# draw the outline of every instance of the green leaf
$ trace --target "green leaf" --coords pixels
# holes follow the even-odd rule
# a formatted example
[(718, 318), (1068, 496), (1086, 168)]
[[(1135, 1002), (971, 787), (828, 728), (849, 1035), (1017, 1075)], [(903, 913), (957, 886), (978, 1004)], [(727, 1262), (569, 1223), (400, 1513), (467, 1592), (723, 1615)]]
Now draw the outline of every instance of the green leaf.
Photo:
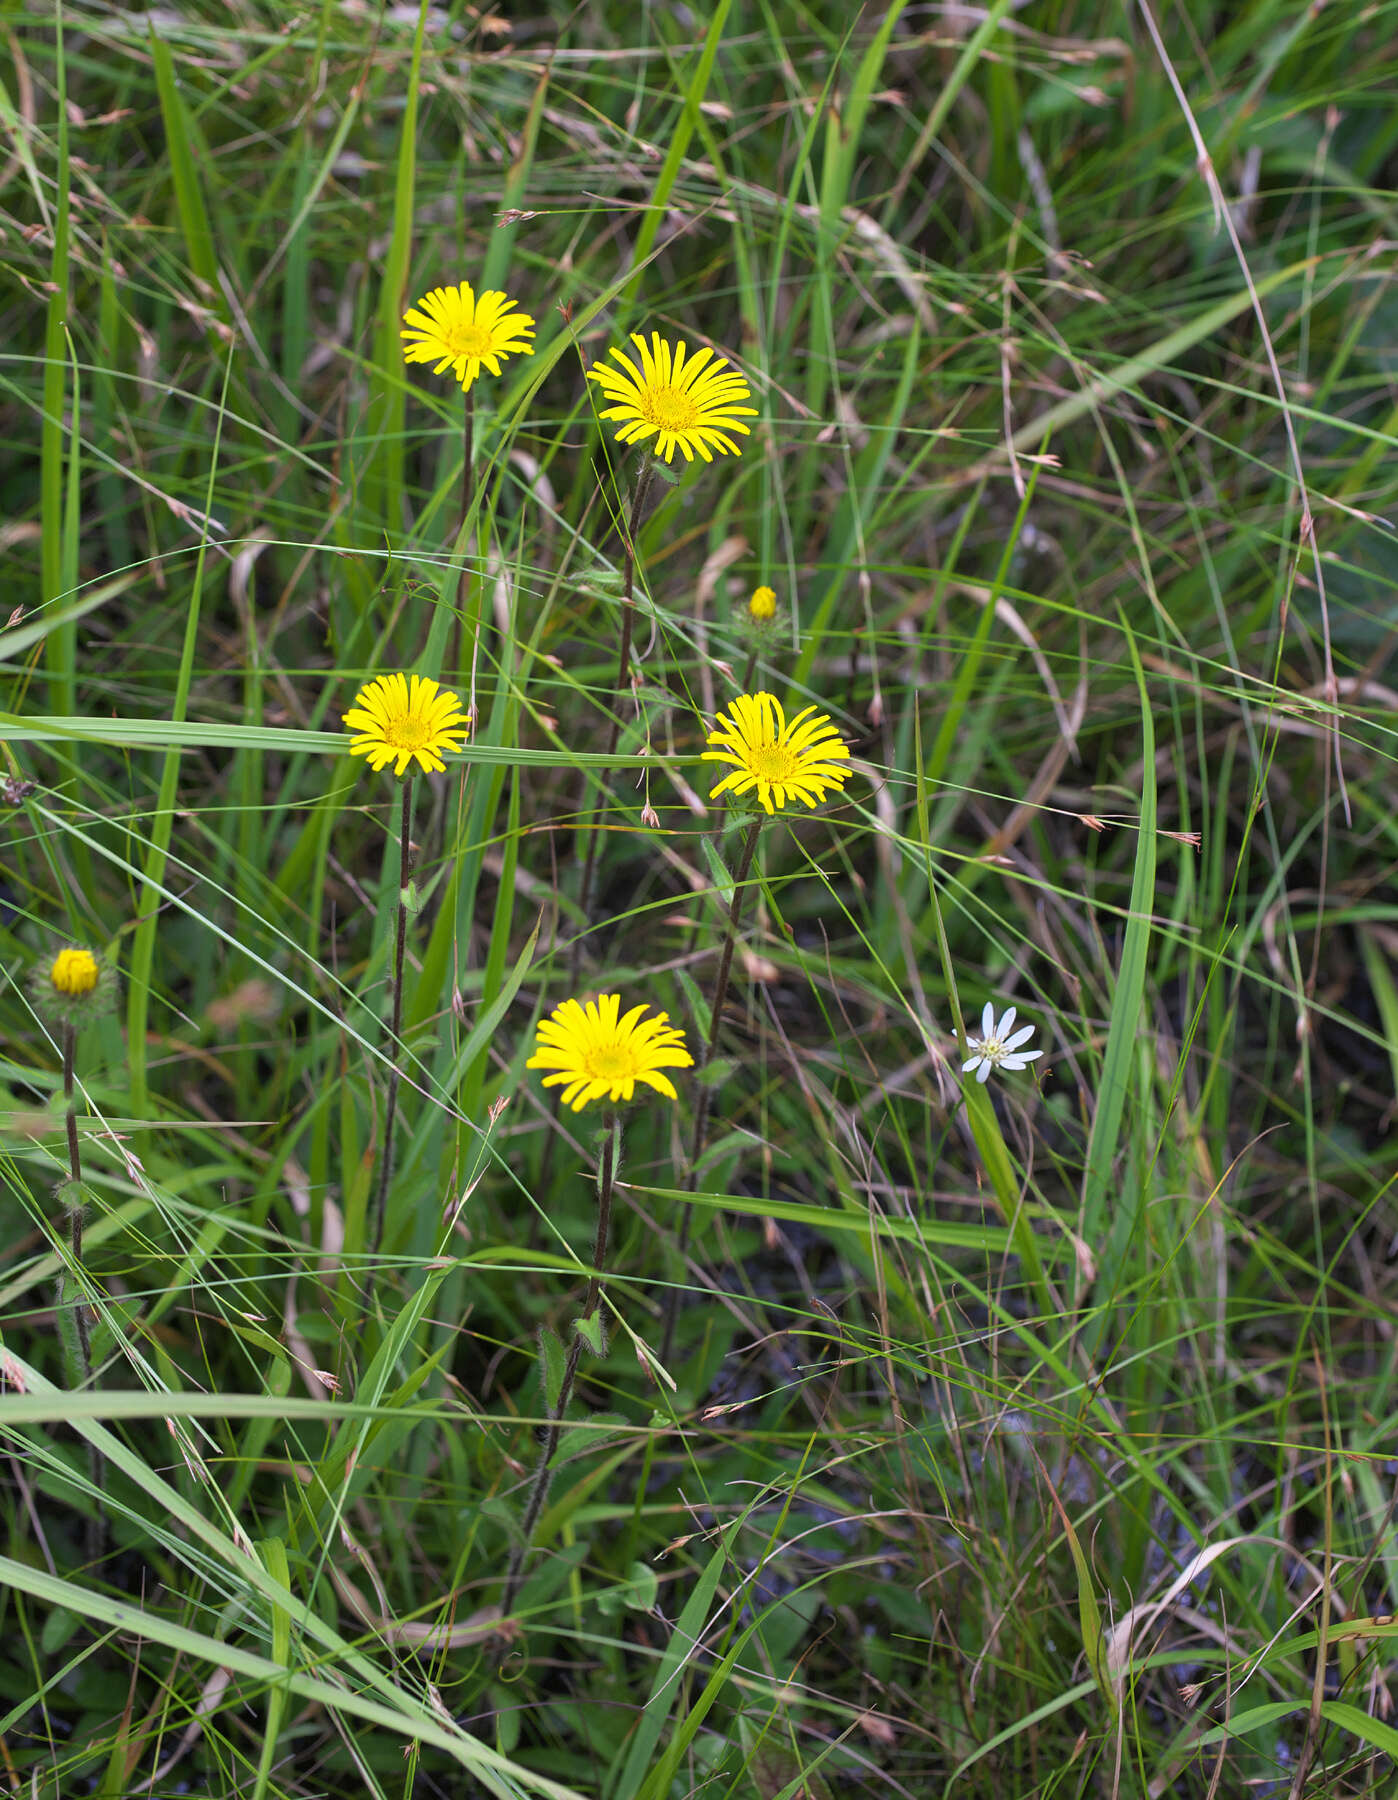
[(1350, 1703), (1336, 1700), (1323, 1702), (1320, 1711), (1324, 1718), (1367, 1743), (1376, 1747), (1389, 1757), (1398, 1760), (1398, 1730)]
[(722, 859), (712, 839), (706, 835), (701, 841), (702, 851), (717, 893), (725, 908), (731, 907), (734, 885), (732, 874)]
[(597, 1453), (615, 1443), (619, 1437), (630, 1438), (631, 1424), (617, 1413), (598, 1413), (569, 1427), (560, 1434), (552, 1465), (556, 1469), (578, 1455)]
[(574, 1321), (574, 1329), (577, 1335), (583, 1339), (596, 1358), (602, 1358), (605, 1354), (605, 1341), (603, 1320), (600, 1310)]
[(52, 1609), (45, 1618), (40, 1636), (40, 1645), (45, 1655), (50, 1656), (57, 1654), (71, 1638), (82, 1622), (81, 1616), (66, 1607), (59, 1606)]
[(170, 47), (151, 24), (149, 31), (149, 44), (164, 128), (165, 151), (174, 188), (177, 212), (191, 267), (203, 285), (200, 299), (221, 317), (226, 315), (226, 305), (218, 279), (218, 267), (212, 232), (192, 152), (197, 139), (182, 100)]
[(540, 1379), (546, 1411), (551, 1414), (556, 1411), (563, 1384), (566, 1362), (566, 1353), (561, 1339), (548, 1325), (542, 1325), (538, 1332)]
[(708, 1001), (698, 984), (686, 969), (677, 969), (674, 975), (685, 997), (687, 1011), (694, 1022), (694, 1033), (699, 1043), (707, 1042), (710, 1033), (712, 1016)]
[[(104, 744), (121, 750), (210, 748), (239, 750), (252, 749), (296, 755), (347, 756), (349, 740), (345, 733), (184, 719), (47, 715), (19, 716), (0, 711), (0, 742), (25, 744), (73, 742)], [(464, 744), (452, 757), (452, 764), (559, 769), (599, 769), (648, 768), (655, 773), (670, 759), (637, 755), (607, 754), (570, 749), (541, 749), (475, 742)], [(676, 761), (695, 762), (701, 757), (698, 748)], [(358, 774), (362, 766), (351, 765)]]
[(603, 1616), (616, 1617), (623, 1609), (649, 1613), (654, 1608), (658, 1594), (658, 1579), (654, 1571), (648, 1564), (637, 1561), (630, 1565), (625, 1580), (610, 1588), (602, 1590), (589, 1597)]

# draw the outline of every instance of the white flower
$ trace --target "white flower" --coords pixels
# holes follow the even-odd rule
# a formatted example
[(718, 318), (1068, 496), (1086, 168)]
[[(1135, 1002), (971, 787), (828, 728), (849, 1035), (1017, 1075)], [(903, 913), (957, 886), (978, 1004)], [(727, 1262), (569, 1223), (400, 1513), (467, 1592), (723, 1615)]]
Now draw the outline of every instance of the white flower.
[(968, 1049), (973, 1053), (963, 1065), (963, 1074), (976, 1070), (978, 1082), (985, 1084), (993, 1068), (1017, 1072), (1044, 1053), (1040, 1050), (1024, 1050), (1019, 1047), (1028, 1041), (1036, 1028), (1031, 1024), (1010, 1035), (1016, 1016), (1016, 1008), (1009, 1007), (997, 1023), (993, 1003), (987, 1001), (981, 1019), (982, 1036), (968, 1039)]

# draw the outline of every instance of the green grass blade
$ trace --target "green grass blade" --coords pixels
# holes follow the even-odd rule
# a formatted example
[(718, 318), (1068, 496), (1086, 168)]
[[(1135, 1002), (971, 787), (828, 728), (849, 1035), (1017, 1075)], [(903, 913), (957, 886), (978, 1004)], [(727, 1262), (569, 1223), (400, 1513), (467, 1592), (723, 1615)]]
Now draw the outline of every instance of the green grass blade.
[(406, 383), (401, 336), (402, 316), (410, 300), (408, 290), (415, 208), (417, 140), (423, 51), (429, 0), (420, 0), (397, 147), (389, 243), (377, 299), (371, 368), (369, 372), (371, 451), (360, 473), (362, 508), (355, 518), (361, 542), (377, 541), (385, 529), (395, 541), (402, 526), (405, 464)]
[[(167, 853), (174, 825), (174, 809), (180, 758), (171, 750), (164, 758), (139, 904), (140, 918), (133, 939), (127, 983), (127, 1038), (131, 1109), (137, 1116), (145, 1113), (149, 1105), (146, 1033), (156, 938), (159, 926), (159, 895), (164, 879)], [(184, 635), (172, 706), (172, 723), (179, 725), (186, 717), (199, 632), (203, 577), (208, 541), (207, 532), (202, 537), (186, 613)], [(207, 477), (206, 516), (211, 505), (224, 417), (221, 409)], [(224, 377), (224, 400), (233, 364), (231, 350)]]
[(1109, 1292), (1121, 1277), (1120, 1258), (1136, 1221), (1122, 1213), (1108, 1225), (1109, 1198), (1118, 1186), (1114, 1171), (1127, 1099), (1134, 1086), (1156, 879), (1156, 817), (1157, 803), (1154, 719), (1139, 653), (1129, 623), (1122, 617), (1122, 631), (1137, 683), (1141, 713), (1142, 783), (1131, 893), (1121, 956), (1114, 985), (1108, 1031), (1087, 1153), (1083, 1193), (1083, 1236), (1094, 1249), (1110, 1240), (1114, 1255), (1099, 1268), (1100, 1281)]
[(700, 53), (684, 93), (680, 116), (673, 126), (667, 151), (638, 230), (632, 260), (634, 272), (623, 290), (625, 300), (634, 303), (646, 272), (645, 266), (670, 201), (694, 132), (700, 108), (708, 92), (716, 59), (732, 5), (732, 0), (718, 0), (708, 23)]
[(651, 1687), (618, 1773), (615, 1765), (607, 1790), (608, 1800), (631, 1800), (641, 1794), (643, 1784), (667, 1726), (682, 1696), (682, 1675), (704, 1637), (717, 1587), (731, 1556), (726, 1543), (721, 1540), (691, 1588), (655, 1672)]
[[(57, 119), (56, 123), (57, 187), (52, 225), (53, 249), (45, 324), (44, 369), (40, 439), (41, 555), (42, 601), (47, 605), (73, 598), (64, 585), (67, 538), (63, 498), (64, 401), (68, 359), (66, 328), (71, 301), (70, 260), (70, 171), (64, 38), (61, 7), (56, 18)], [(76, 633), (71, 623), (64, 623), (49, 640), (46, 651), (52, 701), (57, 711), (71, 715), (76, 711)], [(75, 426), (70, 454), (75, 460), (79, 453)]]
[(152, 59), (179, 224), (192, 271), (201, 283), (201, 300), (223, 318), (227, 309), (218, 276), (218, 263), (209, 217), (191, 147), (196, 133), (183, 102), (171, 49), (152, 24), (149, 29), (149, 50)]

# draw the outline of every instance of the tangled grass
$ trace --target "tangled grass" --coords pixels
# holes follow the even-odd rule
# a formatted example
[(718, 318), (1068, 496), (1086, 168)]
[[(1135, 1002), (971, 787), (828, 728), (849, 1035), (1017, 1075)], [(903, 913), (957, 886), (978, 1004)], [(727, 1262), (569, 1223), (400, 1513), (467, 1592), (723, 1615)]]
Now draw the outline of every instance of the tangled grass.
[[(1395, 57), (1391, 7), (986, 8), (558, 7), (511, 19), (465, 7), (176, 3), (144, 16), (92, 1), (11, 19), (3, 51), (5, 531), (13, 596), (0, 644), (4, 1468), (0, 1764), (14, 1794), (735, 1796), (1367, 1795), (1391, 1780), (1393, 1285), (1398, 908), (1394, 903)], [(666, 1012), (692, 1055), (613, 1118), (615, 1044), (568, 1043), (597, 1104), (576, 1114), (528, 1066), (550, 1013), (603, 995)], [(720, 797), (704, 751), (745, 694), (826, 716), (847, 755), (804, 796), (770, 760)], [(439, 682), (472, 716), (430, 767), (354, 756), (341, 721), (367, 683), (401, 672)], [(409, 366), (404, 311), (461, 283), (520, 308), (534, 334)], [(103, 1005), (45, 1010), (63, 955), (90, 955)], [(983, 1025), (984, 1008), (1034, 1027), (1035, 1062)], [(656, 345), (703, 356), (708, 412)], [(603, 361), (635, 332), (646, 366)]]

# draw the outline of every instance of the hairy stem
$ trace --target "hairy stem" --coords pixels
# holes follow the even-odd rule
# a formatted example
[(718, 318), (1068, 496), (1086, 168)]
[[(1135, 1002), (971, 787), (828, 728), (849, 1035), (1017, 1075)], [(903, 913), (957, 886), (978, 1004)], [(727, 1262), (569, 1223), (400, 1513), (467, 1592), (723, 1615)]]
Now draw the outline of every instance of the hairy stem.
[[(66, 1022), (63, 1027), (63, 1092), (65, 1104), (65, 1125), (70, 1168), (69, 1191), (64, 1210), (73, 1273), (60, 1275), (57, 1300), (61, 1335), (67, 1336), (62, 1321), (69, 1316), (69, 1294), (71, 1289), (71, 1323), (74, 1328), (69, 1344), (69, 1355), (75, 1347), (83, 1386), (96, 1386), (91, 1347), (91, 1330), (83, 1269), (84, 1198), (74, 1089), (75, 1079), (76, 1026)], [(105, 1461), (91, 1443), (86, 1444), (86, 1458), (90, 1482), (99, 1499), (97, 1515), (87, 1521), (85, 1534), (88, 1559), (94, 1563), (100, 1561), (106, 1549), (106, 1525), (101, 1500), (105, 1487)]]
[[(626, 533), (622, 598), (622, 621), (617, 674), (614, 685), (615, 699), (608, 721), (602, 754), (610, 756), (614, 751), (619, 737), (621, 713), (625, 703), (630, 674), (634, 623), (634, 592), (636, 561), (636, 541), (642, 520), (646, 497), (652, 480), (653, 463), (648, 457), (637, 477)], [(596, 829), (589, 834), (578, 903), (585, 914), (589, 904), (596, 859), (601, 833)], [(586, 803), (587, 783), (585, 774), (579, 809), (580, 815)], [(581, 940), (574, 945), (573, 974), (575, 978)]]
[[(693, 1192), (697, 1185), (699, 1164), (705, 1147), (712, 1089), (702, 1080), (717, 1046), (747, 881), (750, 875), (762, 823), (761, 814), (751, 824), (743, 844), (735, 876), (726, 932), (714, 981), (709, 1032), (696, 1067), (696, 1104), (690, 1156), (682, 1187), (684, 1192)], [(668, 1365), (673, 1344), (679, 1298), (678, 1284), (667, 1292), (661, 1362)], [(687, 1207), (679, 1227), (678, 1250), (681, 1263), (686, 1255), (692, 1224), (692, 1209)]]
[[(558, 1442), (585, 1344), (581, 1330), (574, 1330), (556, 1403), (549, 1411), (521, 1529), (521, 1541), (512, 1554), (501, 1599), (501, 1617), (507, 1617), (513, 1609), (550, 1482), (550, 1464)], [(592, 1263), (581, 1319), (590, 1319), (600, 1308), (609, 1232), (611, 1206), (620, 1146), (620, 1119), (612, 1114), (607, 1120), (597, 1173), (598, 1211)]]
[[(448, 666), (464, 677), (462, 652), (465, 623), (470, 615), (474, 570), (470, 548), (471, 538), (466, 537), (458, 591), (457, 615), (452, 627)], [(475, 411), (473, 386), (465, 390), (465, 406), (463, 430), (463, 461), (461, 495), (461, 531), (465, 532), (475, 498), (476, 489), (474, 463)]]
[(413, 775), (411, 768), (404, 778), (401, 798), (399, 891), (397, 908), (390, 1039), (392, 1058), (387, 1099), (383, 1149), (375, 1198), (372, 1249), (375, 1255), (381, 1248), (385, 1224), (387, 1190), (391, 1176), (398, 1095), (401, 1079), (401, 1056), (400, 1045), (407, 922), (407, 891), (412, 871), (411, 826)]
[(74, 1308), (84, 1380), (90, 1382), (92, 1377), (90, 1327), (84, 1300), (81, 1270), (83, 1251), (83, 1207), (81, 1186), (82, 1174), (74, 1095), (76, 1028), (71, 1022), (63, 1025), (63, 1091), (65, 1106), (65, 1122), (72, 1193), (66, 1208), (66, 1220), (78, 1293)]
[(74, 1095), (76, 1028), (70, 1023), (63, 1025), (63, 1090), (66, 1112), (66, 1129), (71, 1181), (79, 1183), (82, 1177)]
[[(619, 737), (620, 717), (629, 678), (634, 625), (634, 588), (636, 564), (636, 541), (653, 475), (654, 463), (648, 456), (637, 477), (626, 533), (622, 602), (623, 612), (614, 704), (607, 726), (603, 755), (613, 754)], [(585, 919), (572, 945), (569, 958), (569, 988), (576, 988), (582, 957), (587, 912), (590, 905), (602, 832), (600, 827), (588, 832), (579, 891), (579, 908)], [(557, 1134), (551, 1127), (544, 1146), (539, 1176), (539, 1193), (547, 1192)], [(589, 789), (588, 775), (584, 770), (576, 812), (580, 819), (586, 809)], [(555, 1090), (550, 1115), (550, 1127), (558, 1117), (560, 1094)]]

